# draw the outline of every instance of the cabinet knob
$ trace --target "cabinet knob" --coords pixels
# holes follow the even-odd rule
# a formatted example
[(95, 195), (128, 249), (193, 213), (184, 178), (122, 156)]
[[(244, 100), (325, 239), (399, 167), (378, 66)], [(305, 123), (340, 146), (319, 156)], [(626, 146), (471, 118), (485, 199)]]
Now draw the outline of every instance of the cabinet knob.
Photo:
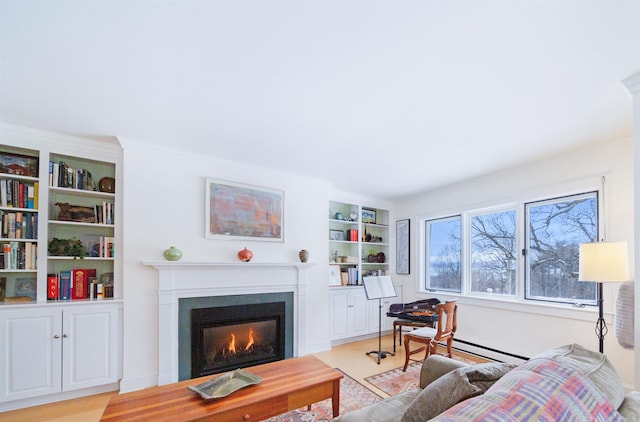
[(64, 338), (68, 338), (68, 335), (67, 334), (63, 334), (62, 338), (63, 337)]
[(251, 418), (249, 414), (245, 414), (242, 419), (245, 421), (251, 420), (249, 419)]
[(56, 334), (56, 335), (53, 336), (54, 339), (59, 339), (60, 337), (60, 336)]
[(348, 305), (348, 307), (352, 308), (355, 306), (353, 305)]

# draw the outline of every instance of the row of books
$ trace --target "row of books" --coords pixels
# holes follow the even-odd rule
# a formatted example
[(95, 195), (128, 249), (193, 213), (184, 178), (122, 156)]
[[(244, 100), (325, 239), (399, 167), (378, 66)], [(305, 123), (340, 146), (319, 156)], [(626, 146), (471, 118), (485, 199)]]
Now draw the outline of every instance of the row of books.
[(358, 230), (352, 229), (348, 229), (350, 230), (346, 230), (346, 236), (345, 240), (357, 242), (359, 240), (358, 235)]
[(62, 271), (56, 274), (52, 273), (47, 275), (47, 300), (101, 299), (113, 297), (113, 285), (100, 282), (96, 276), (96, 269), (75, 269)]
[(89, 257), (114, 258), (114, 237), (109, 236), (105, 236), (93, 235), (88, 234), (83, 236), (83, 242), (86, 248)]
[(358, 273), (357, 268), (353, 267), (350, 267), (346, 268), (341, 268), (341, 281), (342, 285), (358, 285)]
[(95, 186), (93, 182), (91, 173), (85, 169), (77, 169), (70, 167), (63, 161), (58, 162), (50, 161), (49, 164), (49, 186), (93, 191), (95, 190)]
[(0, 207), (7, 207), (37, 209), (38, 207), (38, 182), (28, 183), (20, 180), (6, 179), (0, 179)]
[(95, 205), (95, 214), (96, 218), (95, 222), (98, 224), (114, 224), (114, 208), (113, 203), (109, 202), (102, 202), (102, 205)]
[(0, 237), (7, 239), (37, 239), (38, 213), (33, 212), (11, 211), (6, 211), (0, 210)]
[(33, 242), (15, 242), (4, 243), (1, 250), (2, 259), (0, 259), (0, 269), (13, 270), (37, 270), (37, 243)]

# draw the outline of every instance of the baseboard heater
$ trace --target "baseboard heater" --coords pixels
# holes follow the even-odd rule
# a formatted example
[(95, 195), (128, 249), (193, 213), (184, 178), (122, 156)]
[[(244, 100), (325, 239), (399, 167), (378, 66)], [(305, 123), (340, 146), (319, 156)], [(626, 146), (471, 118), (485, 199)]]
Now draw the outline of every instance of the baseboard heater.
[(529, 359), (529, 357), (527, 357), (496, 349), (475, 343), (460, 339), (454, 338), (454, 348), (461, 351), (484, 358), (504, 362), (521, 363)]

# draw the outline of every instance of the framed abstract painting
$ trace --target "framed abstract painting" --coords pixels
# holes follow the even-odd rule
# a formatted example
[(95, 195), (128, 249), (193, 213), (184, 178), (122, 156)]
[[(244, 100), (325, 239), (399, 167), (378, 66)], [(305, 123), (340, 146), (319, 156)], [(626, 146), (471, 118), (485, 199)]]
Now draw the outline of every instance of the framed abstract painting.
[(211, 239), (272, 241), (277, 242), (284, 242), (284, 191), (226, 181), (207, 178), (205, 193), (205, 237)]
[(410, 218), (396, 221), (396, 274), (410, 274)]

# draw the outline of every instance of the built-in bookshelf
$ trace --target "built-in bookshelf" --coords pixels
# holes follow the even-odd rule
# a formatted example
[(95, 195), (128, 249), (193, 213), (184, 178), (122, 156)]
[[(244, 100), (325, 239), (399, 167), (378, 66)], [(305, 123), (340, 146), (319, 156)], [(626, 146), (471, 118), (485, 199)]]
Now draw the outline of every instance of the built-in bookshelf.
[(7, 146), (0, 149), (0, 255), (0, 300), (17, 296), (26, 297), (22, 300), (35, 300), (37, 279), (38, 260), (39, 180), (39, 156), (38, 151)]
[(115, 209), (115, 164), (106, 162), (52, 153), (49, 160), (48, 181), (48, 239), (47, 262), (47, 300), (99, 299), (113, 297), (114, 259), (116, 253), (114, 249)]
[(384, 275), (389, 273), (389, 210), (357, 204), (334, 201), (329, 201), (329, 232), (328, 236), (330, 271), (330, 285), (338, 286), (353, 285), (362, 285), (362, 277), (369, 275)]
[[(118, 196), (116, 189), (122, 152), (118, 142), (96, 142), (50, 133), (5, 125), (0, 140), (0, 305), (10, 305), (16, 303), (45, 303), (62, 300), (88, 300), (122, 296), (119, 253)], [(70, 279), (79, 283), (77, 290), (62, 284), (61, 280)]]

